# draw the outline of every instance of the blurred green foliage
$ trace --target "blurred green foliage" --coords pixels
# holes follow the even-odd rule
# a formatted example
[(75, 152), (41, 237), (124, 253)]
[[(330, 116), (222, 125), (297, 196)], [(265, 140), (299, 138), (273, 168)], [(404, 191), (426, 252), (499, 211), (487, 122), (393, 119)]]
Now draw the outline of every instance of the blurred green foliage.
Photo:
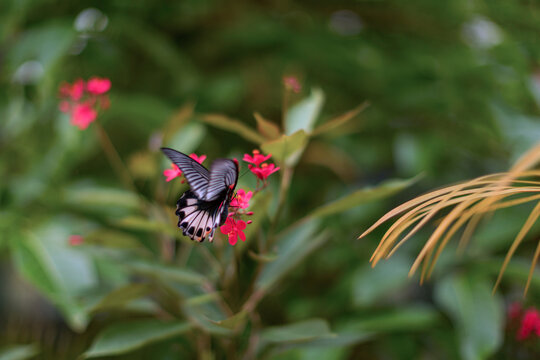
[[(113, 356), (120, 359), (233, 358), (309, 359), (412, 358), (441, 359), (538, 358), (539, 343), (516, 343), (515, 334), (506, 327), (505, 304), (519, 299), (535, 244), (526, 241), (509, 267), (500, 291), (491, 297), (490, 290), (509, 243), (526, 218), (527, 208), (514, 208), (480, 229), (464, 256), (445, 251), (430, 282), (421, 286), (405, 275), (426, 233), (415, 236), (396, 256), (372, 270), (367, 262), (383, 232), (355, 242), (357, 236), (393, 205), (433, 187), (503, 169), (538, 140), (540, 93), (540, 6), (537, 2), (429, 1), (240, 2), (196, 1), (114, 1), (4, 0), (0, 6), (0, 359), (65, 359)], [(254, 223), (246, 230), (247, 241), (230, 248), (224, 236), (203, 245), (193, 243), (177, 230), (173, 204), (187, 187), (178, 182), (165, 183), (162, 172), (170, 164), (158, 150), (161, 143), (187, 153), (207, 154), (210, 161), (219, 157), (238, 157), (256, 148), (272, 153), (282, 170), (271, 178), (270, 185), (251, 205)], [(81, 132), (57, 109), (59, 84), (92, 76), (111, 78), (111, 107), (98, 116), (134, 181), (134, 187), (126, 186), (107, 160), (94, 125)], [(299, 94), (283, 89), (283, 76), (295, 76), (303, 87)], [(540, 286), (536, 275), (525, 303), (539, 304)], [(241, 177), (239, 187), (254, 189), (255, 182), (249, 173)], [(84, 245), (71, 246), (67, 239), (75, 234), (84, 236)]]

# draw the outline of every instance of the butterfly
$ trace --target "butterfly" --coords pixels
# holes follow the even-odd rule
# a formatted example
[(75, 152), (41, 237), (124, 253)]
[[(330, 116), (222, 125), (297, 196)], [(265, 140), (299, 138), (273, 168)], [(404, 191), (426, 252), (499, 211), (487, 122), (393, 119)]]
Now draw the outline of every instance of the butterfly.
[(234, 194), (238, 178), (238, 162), (228, 159), (218, 159), (213, 162), (209, 170), (185, 154), (170, 148), (161, 148), (164, 154), (175, 164), (179, 167), (190, 186), (190, 190), (186, 191), (178, 200), (175, 214), (179, 217), (178, 226), (182, 230), (184, 235), (201, 242), (207, 237), (212, 242), (216, 228), (224, 223), (228, 215), (228, 208)]

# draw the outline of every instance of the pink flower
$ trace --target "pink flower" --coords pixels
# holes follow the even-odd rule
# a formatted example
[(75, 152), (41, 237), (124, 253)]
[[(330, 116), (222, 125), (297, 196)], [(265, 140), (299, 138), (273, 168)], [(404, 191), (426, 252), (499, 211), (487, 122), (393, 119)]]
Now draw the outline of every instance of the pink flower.
[(87, 90), (92, 94), (99, 95), (108, 92), (111, 86), (111, 82), (108, 78), (104, 78), (94, 77), (90, 79), (89, 78), (87, 85)]
[(80, 235), (71, 235), (69, 238), (68, 243), (69, 241), (69, 245), (74, 246), (82, 245), (84, 242), (84, 238)]
[(200, 164), (205, 160), (207, 156), (205, 155), (198, 156), (194, 153), (190, 154), (190, 157), (196, 161)]
[(168, 169), (164, 170), (163, 175), (166, 176), (166, 181), (168, 182), (172, 180), (177, 177), (181, 176), (182, 174), (182, 172), (176, 164), (172, 163), (172, 165), (171, 163), (172, 169)]
[(246, 227), (246, 223), (242, 220), (235, 221), (232, 217), (227, 217), (225, 224), (220, 227), (220, 231), (224, 234), (227, 234), (230, 245), (234, 245), (237, 243), (237, 239), (239, 236), (241, 240), (246, 241), (246, 237), (243, 231)]
[(232, 200), (230, 204), (230, 206), (234, 207), (238, 207), (244, 209), (248, 208), (249, 206), (249, 202), (253, 194), (252, 191), (250, 191), (246, 193), (244, 189), (239, 189), (236, 194), (236, 195)]
[(275, 167), (274, 163), (269, 165), (265, 163), (263, 163), (260, 167), (256, 167), (252, 165), (248, 166), (252, 173), (256, 175), (258, 179), (265, 180), (269, 177), (268, 176), (275, 172), (279, 170), (281, 168)]
[(76, 126), (83, 130), (87, 128), (91, 122), (95, 120), (97, 116), (97, 112), (87, 103), (81, 104), (76, 104), (73, 109), (71, 116), (71, 123)]
[(287, 76), (283, 78), (283, 83), (286, 89), (292, 90), (295, 93), (299, 93), (301, 90), (301, 85), (297, 78), (293, 76)]
[(83, 95), (84, 91), (84, 87), (85, 85), (83, 79), (79, 79), (75, 81), (71, 87), (69, 94), (69, 95), (73, 101), (77, 101), (80, 100)]
[(257, 166), (267, 160), (271, 157), (271, 154), (265, 156), (261, 154), (260, 154), (259, 150), (256, 149), (252, 151), (253, 153), (253, 157), (248, 154), (244, 154), (243, 161), (251, 163)]
[(520, 327), (516, 336), (517, 340), (522, 341), (526, 340), (533, 333), (540, 337), (540, 313), (534, 308), (529, 308), (525, 313), (521, 321)]

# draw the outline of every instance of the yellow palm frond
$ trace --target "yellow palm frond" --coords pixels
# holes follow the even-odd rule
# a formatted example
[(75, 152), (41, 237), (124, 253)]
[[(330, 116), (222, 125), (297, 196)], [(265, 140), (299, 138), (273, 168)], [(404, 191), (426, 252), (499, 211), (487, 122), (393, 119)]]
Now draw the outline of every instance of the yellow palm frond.
[[(381, 259), (390, 257), (398, 248), (421, 228), (444, 210), (449, 212), (444, 215), (416, 258), (408, 275), (414, 274), (421, 265), (421, 282), (430, 276), (436, 262), (445, 246), (459, 229), (464, 228), (458, 247), (460, 251), (464, 249), (481, 219), (496, 210), (534, 201), (538, 202), (529, 215), (510, 247), (502, 265), (494, 287), (495, 291), (510, 260), (520, 244), (540, 215), (540, 170), (533, 169), (540, 161), (540, 142), (520, 158), (508, 172), (488, 175), (430, 192), (413, 199), (397, 207), (386, 214), (362, 234), (359, 238), (362, 238), (391, 218), (399, 216), (383, 236), (370, 261), (374, 267)], [(525, 290), (527, 293), (540, 253), (540, 241), (539, 241), (531, 266)]]

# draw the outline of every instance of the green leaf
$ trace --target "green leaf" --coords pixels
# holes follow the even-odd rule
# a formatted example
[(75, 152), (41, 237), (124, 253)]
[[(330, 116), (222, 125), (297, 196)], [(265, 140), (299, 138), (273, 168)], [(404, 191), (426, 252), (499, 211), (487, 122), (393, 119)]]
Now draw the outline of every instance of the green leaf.
[(313, 136), (326, 133), (339, 127), (347, 123), (354, 118), (366, 108), (370, 104), (367, 102), (365, 102), (353, 109), (326, 122), (315, 129), (312, 134)]
[(324, 243), (328, 238), (328, 233), (325, 231), (317, 233), (319, 228), (318, 221), (311, 219), (295, 226), (284, 233), (286, 234), (281, 235), (277, 245), (278, 249), (278, 255), (275, 261), (266, 264), (262, 270), (256, 282), (256, 289), (265, 291), (272, 287), (282, 276), (284, 276), (311, 253)]
[[(166, 146), (171, 148), (178, 149), (187, 154), (194, 152), (201, 143), (205, 137), (207, 133), (206, 127), (200, 123), (192, 122), (181, 128), (172, 135), (170, 140), (166, 142)], [(167, 157), (163, 156), (162, 159), (164, 163), (170, 164), (170, 161)]]
[(409, 259), (396, 255), (386, 261), (379, 263), (373, 269), (370, 264), (363, 265), (355, 274), (353, 280), (353, 301), (356, 306), (367, 306), (376, 304), (380, 301), (384, 301), (384, 298), (394, 293), (399, 292), (408, 280), (408, 272), (411, 265)]
[(279, 138), (281, 134), (279, 127), (277, 125), (261, 116), (261, 115), (255, 111), (254, 116), (257, 122), (257, 128), (260, 134), (269, 140), (273, 140)]
[(261, 149), (268, 154), (272, 154), (272, 159), (281, 165), (285, 164), (289, 166), (293, 166), (297, 164), (304, 150), (308, 143), (308, 137), (304, 130), (300, 130), (291, 135), (282, 135), (279, 139), (261, 144)]
[(153, 276), (159, 279), (168, 279), (179, 283), (199, 285), (205, 282), (205, 277), (196, 272), (185, 268), (171, 267), (154, 263), (148, 263), (140, 261), (128, 263), (128, 267), (134, 272), (140, 274)]
[(83, 358), (117, 355), (127, 353), (140, 348), (149, 344), (161, 341), (187, 332), (191, 328), (187, 322), (175, 321), (167, 322), (154, 319), (141, 320), (115, 324), (107, 328), (99, 334), (88, 351), (83, 354)]
[(440, 318), (438, 313), (432, 307), (415, 305), (415, 306), (386, 310), (379, 313), (365, 315), (360, 319), (351, 319), (347, 321), (347, 326), (342, 330), (348, 333), (352, 332), (357, 333), (371, 333), (376, 332), (385, 334), (389, 332), (404, 331), (408, 332), (413, 331), (419, 331), (434, 326)]
[(226, 336), (232, 334), (232, 330), (230, 328), (215, 324), (220, 321), (217, 320), (212, 320), (210, 316), (215, 319), (224, 319), (225, 317), (221, 311), (217, 311), (212, 306), (216, 301), (216, 294), (212, 294), (212, 303), (205, 302), (204, 304), (198, 301), (193, 305), (193, 301), (185, 302), (182, 307), (184, 313), (191, 323), (198, 328), (202, 328), (205, 332), (221, 336)]
[(261, 332), (261, 341), (269, 343), (277, 343), (292, 342), (307, 341), (322, 338), (327, 338), (335, 336), (335, 335), (331, 333), (328, 323), (322, 319), (313, 319), (281, 326), (269, 327)]
[(322, 206), (316, 209), (308, 216), (317, 217), (327, 216), (342, 212), (362, 204), (370, 202), (388, 197), (400, 191), (414, 183), (419, 179), (419, 175), (413, 178), (404, 180), (388, 180), (375, 187), (369, 187), (358, 190), (342, 198)]
[(141, 210), (141, 203), (139, 197), (135, 193), (125, 190), (82, 184), (76, 184), (65, 188), (62, 194), (66, 205), (92, 212), (95, 212), (101, 215), (117, 215), (128, 214), (132, 212)]
[[(32, 284), (37, 288), (49, 299), (56, 305), (65, 316), (70, 326), (77, 331), (81, 331), (86, 327), (88, 320), (87, 314), (82, 306), (75, 301), (73, 293), (69, 291), (68, 284), (70, 280), (68, 277), (78, 274), (73, 268), (69, 268), (67, 263), (61, 260), (75, 260), (77, 259), (66, 257), (54, 258), (50, 250), (46, 247), (48, 243), (39, 240), (35, 235), (29, 233), (25, 236), (10, 243), (13, 256), (17, 270)], [(84, 261), (80, 265), (85, 266)]]
[(285, 130), (285, 134), (290, 135), (302, 129), (305, 133), (310, 134), (314, 126), (316, 120), (320, 113), (320, 111), (324, 102), (324, 92), (320, 89), (313, 89), (310, 96), (302, 100), (290, 108), (286, 113), (284, 126)]
[(141, 283), (143, 284), (130, 284), (114, 290), (108, 294), (91, 309), (92, 312), (97, 312), (110, 309), (115, 308), (123, 307), (130, 302), (135, 299), (140, 298), (149, 294), (151, 290), (151, 286), (148, 284)]
[(39, 353), (38, 347), (32, 343), (28, 345), (14, 345), (6, 347), (0, 349), (0, 360), (22, 360), (29, 359), (35, 356)]
[(245, 139), (252, 142), (259, 144), (263, 143), (265, 139), (255, 131), (246, 125), (241, 121), (229, 118), (223, 115), (215, 114), (202, 115), (201, 120), (204, 122), (214, 126), (237, 134), (241, 136)]
[(487, 359), (499, 348), (503, 340), (504, 308), (500, 297), (496, 294), (492, 295), (490, 281), (477, 277), (473, 277), (469, 274), (459, 274), (446, 277), (437, 283), (435, 289), (435, 300), (448, 314), (452, 320), (458, 335), (461, 356), (466, 360)]
[(247, 312), (243, 311), (240, 311), (240, 312), (226, 319), (219, 321), (212, 321), (215, 325), (228, 329), (237, 331), (235, 330), (239, 329), (245, 322), (247, 317)]
[(175, 230), (167, 223), (160, 222), (143, 217), (139, 216), (127, 216), (113, 222), (115, 226), (131, 230), (143, 231), (148, 232), (164, 232), (173, 235), (177, 234)]

